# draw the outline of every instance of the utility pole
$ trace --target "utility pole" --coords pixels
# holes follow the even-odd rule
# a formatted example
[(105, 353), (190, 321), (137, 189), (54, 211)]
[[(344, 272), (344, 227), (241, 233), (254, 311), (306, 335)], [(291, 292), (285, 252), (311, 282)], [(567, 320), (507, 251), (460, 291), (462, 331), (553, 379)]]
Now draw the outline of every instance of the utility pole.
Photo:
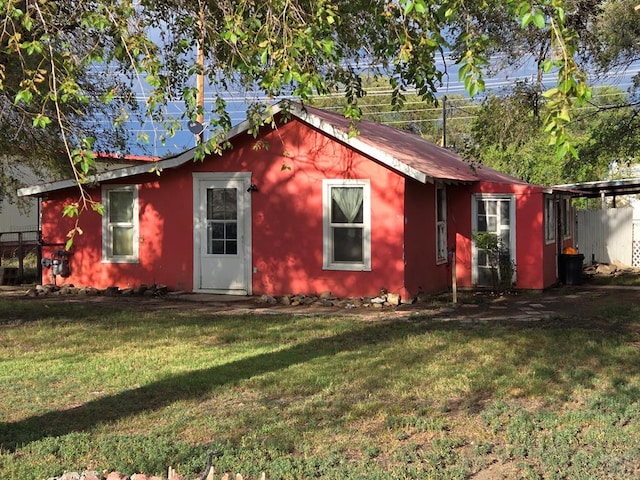
[(442, 137), (441, 146), (444, 148), (448, 147), (447, 146), (446, 129), (446, 105), (447, 99), (446, 95), (442, 97)]
[[(204, 125), (204, 101), (205, 79), (205, 73), (204, 69), (205, 65), (205, 15), (203, 1), (199, 2), (199, 9), (198, 28), (200, 36), (198, 40), (197, 53), (197, 63), (199, 67), (199, 71), (196, 82), (197, 96), (196, 102), (198, 110), (197, 119), (200, 125)], [(197, 135), (197, 143), (200, 144), (204, 142), (204, 130)]]

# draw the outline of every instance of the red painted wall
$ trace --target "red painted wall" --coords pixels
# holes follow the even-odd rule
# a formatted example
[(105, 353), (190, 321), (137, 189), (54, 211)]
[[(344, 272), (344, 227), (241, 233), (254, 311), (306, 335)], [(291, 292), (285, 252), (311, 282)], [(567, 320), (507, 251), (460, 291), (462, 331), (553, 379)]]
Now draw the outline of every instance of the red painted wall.
[[(192, 290), (193, 241), (191, 233), (193, 229), (192, 212), (191, 180), (184, 175), (168, 170), (162, 174), (162, 190), (160, 186), (160, 178), (153, 174), (141, 176), (138, 193), (139, 209), (139, 263), (131, 264), (102, 262), (102, 217), (95, 212), (87, 211), (80, 216), (79, 225), (84, 233), (75, 236), (70, 256), (71, 276), (65, 279), (58, 278), (57, 281), (99, 288), (114, 286), (126, 288), (147, 284), (165, 284), (176, 290)], [(77, 190), (67, 190), (65, 195), (53, 195), (42, 203), (42, 229), (45, 242), (58, 243), (66, 241), (66, 234), (73, 228), (74, 222), (61, 216), (63, 206), (78, 200)], [(89, 189), (90, 198), (101, 202), (101, 189)], [(42, 282), (51, 283), (51, 270), (44, 269)], [(42, 256), (49, 256), (61, 247), (46, 247)], [(132, 178), (112, 183), (121, 185), (133, 183)], [(166, 224), (172, 225), (165, 229)]]
[[(151, 173), (113, 183), (139, 183), (140, 239), (140, 262), (136, 264), (102, 263), (102, 217), (92, 212), (83, 213), (79, 223), (85, 234), (75, 237), (71, 258), (72, 275), (66, 281), (75, 285), (130, 287), (142, 284), (164, 284), (175, 290), (193, 290), (194, 239), (193, 172), (251, 172), (251, 182), (257, 185), (258, 191), (250, 194), (252, 214), (252, 286), (254, 294), (314, 293), (329, 290), (340, 297), (375, 295), (383, 288), (406, 296), (415, 294), (421, 289), (426, 292), (442, 292), (451, 284), (450, 264), (436, 265), (435, 194), (433, 184), (425, 185), (397, 174), (298, 121), (291, 121), (275, 130), (265, 129), (258, 141), (246, 133), (235, 138), (233, 147), (221, 157), (213, 156), (201, 163), (188, 163), (176, 169), (166, 169), (159, 177)], [(528, 186), (501, 184), (447, 185), (448, 244), (456, 248), (458, 286), (471, 286), (471, 195), (476, 192), (495, 193), (515, 193), (517, 200), (517, 287), (540, 289), (555, 283), (555, 252), (545, 246), (542, 224), (543, 201), (540, 189)], [(371, 187), (371, 272), (324, 270), (322, 266), (322, 181), (326, 179), (369, 179)], [(43, 204), (43, 234), (46, 242), (64, 242), (74, 222), (61, 216), (63, 205), (78, 199), (75, 189), (52, 193)], [(102, 199), (98, 188), (89, 192), (94, 200)], [(48, 284), (50, 279), (45, 269), (43, 281)], [(45, 251), (45, 257), (59, 246)]]
[[(335, 142), (298, 122), (294, 121), (264, 134), (262, 148), (256, 148), (257, 141), (250, 135), (241, 135), (223, 157), (212, 157), (201, 163), (188, 164), (178, 169), (163, 171), (160, 177), (150, 174), (115, 182), (119, 184), (139, 182), (140, 230), (140, 262), (136, 264), (120, 264), (102, 263), (102, 217), (92, 212), (83, 213), (79, 222), (84, 234), (76, 237), (71, 256), (72, 275), (65, 282), (102, 288), (113, 286), (123, 288), (155, 283), (168, 285), (171, 289), (193, 290), (193, 172), (229, 172), (250, 171), (259, 191), (251, 194), (253, 294), (311, 293), (329, 290), (339, 296), (376, 295), (382, 287), (394, 292), (401, 292), (405, 285), (403, 254), (404, 219), (403, 208), (405, 181), (403, 177)], [(323, 178), (344, 179), (369, 179), (371, 187), (372, 230), (371, 234), (372, 270), (367, 272), (322, 270), (322, 182)], [(54, 192), (43, 205), (43, 234), (48, 242), (65, 241), (65, 236), (74, 223), (60, 216), (64, 204), (75, 201), (75, 191), (65, 191), (66, 195)], [(92, 197), (99, 200), (102, 194), (99, 189), (90, 191)], [(45, 283), (50, 280), (45, 270)]]
[(543, 210), (544, 208), (543, 193), (540, 187), (527, 185), (492, 183), (483, 183), (470, 186), (450, 187), (449, 202), (449, 235), (456, 246), (457, 278), (458, 285), (462, 287), (472, 287), (472, 222), (471, 215), (472, 193), (497, 194), (514, 194), (516, 205), (516, 287), (524, 289), (545, 289), (556, 283), (555, 265), (556, 259), (555, 245), (545, 245), (544, 238)]
[[(406, 214), (405, 223), (405, 259), (406, 271), (405, 275), (406, 295), (413, 296), (421, 291), (428, 292), (439, 292), (446, 291), (451, 282), (450, 275), (450, 267), (448, 263), (436, 264), (436, 221), (435, 198), (435, 186), (429, 183), (425, 185), (410, 179), (406, 182), (405, 201), (405, 210)], [(453, 245), (449, 240), (448, 245)]]
[[(260, 190), (251, 196), (253, 221), (253, 268), (258, 271), (253, 274), (253, 288), (255, 294), (310, 293), (328, 290), (339, 296), (374, 295), (383, 287), (391, 291), (399, 291), (404, 287), (403, 242), (403, 216), (404, 178), (298, 122), (290, 122), (275, 131), (267, 131), (263, 138), (269, 148), (253, 149), (255, 142), (250, 136), (222, 158), (215, 160), (215, 171), (235, 171), (239, 168), (252, 171), (252, 180)], [(372, 213), (371, 246), (372, 268), (370, 272), (322, 270), (322, 182), (324, 178), (337, 179), (369, 179), (371, 187), (371, 209)], [(208, 165), (203, 165), (197, 169), (205, 172)]]

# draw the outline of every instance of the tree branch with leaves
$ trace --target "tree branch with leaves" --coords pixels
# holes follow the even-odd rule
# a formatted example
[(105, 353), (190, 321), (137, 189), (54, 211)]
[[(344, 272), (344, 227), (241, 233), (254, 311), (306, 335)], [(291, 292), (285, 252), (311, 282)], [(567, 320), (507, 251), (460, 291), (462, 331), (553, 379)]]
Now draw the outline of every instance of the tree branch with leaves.
[[(558, 155), (577, 154), (565, 127), (572, 120), (570, 106), (586, 102), (592, 94), (578, 60), (581, 46), (574, 9), (579, 7), (579, 0), (497, 1), (468, 2), (455, 0), (434, 3), (423, 0), (267, 0), (260, 2), (244, 0), (91, 0), (0, 0), (0, 93), (11, 98), (12, 110), (31, 120), (31, 128), (52, 132), (63, 146), (81, 192), (88, 173), (92, 170), (96, 140), (83, 129), (94, 110), (101, 113), (119, 101), (118, 114), (110, 117), (115, 125), (125, 126), (135, 93), (145, 93), (144, 115), (166, 132), (165, 139), (181, 128), (180, 120), (167, 114), (167, 106), (179, 99), (184, 103), (184, 121), (206, 115), (209, 139), (197, 147), (196, 159), (223, 152), (222, 139), (231, 126), (226, 96), (229, 89), (241, 89), (255, 99), (247, 106), (253, 133), (270, 119), (271, 102), (281, 96), (292, 97), (308, 103), (316, 95), (339, 92), (344, 96), (343, 114), (355, 122), (362, 116), (358, 101), (367, 93), (359, 74), (366, 69), (370, 74), (389, 76), (392, 87), (391, 104), (400, 109), (407, 91), (416, 91), (424, 101), (434, 102), (451, 69), (457, 66), (460, 78), (470, 96), (483, 92), (499, 32), (525, 32), (530, 38), (546, 38), (550, 48), (540, 50), (538, 41), (526, 40), (549, 58), (540, 61), (541, 69), (557, 72), (556, 84), (544, 92), (549, 113), (545, 120), (547, 133)], [(196, 100), (195, 76), (204, 72), (215, 99), (209, 112), (204, 112)], [(83, 80), (100, 69), (112, 71), (114, 76), (103, 76), (99, 85), (104, 94), (98, 97)], [(101, 210), (82, 194), (78, 207), (66, 213), (77, 216), (87, 209)], [(204, 66), (197, 62), (195, 51), (200, 40), (206, 55)], [(456, 65), (438, 64), (451, 51)], [(511, 43), (526, 37), (512, 34)]]

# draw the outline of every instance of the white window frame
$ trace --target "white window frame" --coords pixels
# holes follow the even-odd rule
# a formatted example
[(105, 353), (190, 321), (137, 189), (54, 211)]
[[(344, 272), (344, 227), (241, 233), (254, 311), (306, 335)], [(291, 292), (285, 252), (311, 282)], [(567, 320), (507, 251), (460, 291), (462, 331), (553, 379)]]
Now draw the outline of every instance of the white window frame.
[(550, 195), (544, 195), (544, 227), (545, 243), (548, 244), (554, 243), (556, 239), (556, 229), (557, 227), (555, 217), (555, 204), (554, 197)]
[[(440, 184), (436, 184), (435, 193), (435, 216), (436, 238), (436, 264), (446, 263), (448, 259), (447, 236), (447, 206), (446, 189), (444, 185)], [(438, 220), (440, 209), (438, 202), (439, 197), (442, 199), (442, 210), (443, 218), (442, 220)], [(441, 197), (438, 196), (438, 192), (442, 192)]]
[[(102, 187), (102, 202), (104, 209), (102, 221), (102, 261), (106, 263), (139, 263), (139, 216), (138, 185), (106, 185)], [(113, 243), (112, 226), (114, 226), (109, 220), (109, 212), (110, 208), (109, 193), (114, 191), (125, 191), (133, 193), (133, 222), (124, 224), (120, 223), (120, 226), (133, 226), (132, 251), (133, 255), (113, 255)]]
[[(370, 181), (367, 179), (323, 179), (323, 269), (328, 270), (365, 271), (371, 271), (371, 204)], [(333, 244), (332, 227), (330, 223), (331, 215), (331, 187), (362, 187), (363, 191), (363, 262), (350, 263), (333, 261)]]
[[(517, 257), (517, 248), (516, 237), (517, 219), (516, 196), (512, 194), (473, 194), (472, 199), (471, 211), (472, 213), (472, 232), (478, 232), (478, 208), (477, 204), (479, 200), (509, 200), (509, 247), (512, 262), (515, 264)], [(479, 281), (478, 262), (478, 250), (475, 240), (472, 243), (472, 284), (477, 285)], [(517, 267), (513, 273), (513, 283), (515, 284), (517, 280)]]
[(562, 197), (560, 201), (560, 205), (562, 225), (562, 233), (563, 239), (571, 238), (572, 234), (571, 221), (572, 214), (571, 205), (571, 199), (567, 197)]

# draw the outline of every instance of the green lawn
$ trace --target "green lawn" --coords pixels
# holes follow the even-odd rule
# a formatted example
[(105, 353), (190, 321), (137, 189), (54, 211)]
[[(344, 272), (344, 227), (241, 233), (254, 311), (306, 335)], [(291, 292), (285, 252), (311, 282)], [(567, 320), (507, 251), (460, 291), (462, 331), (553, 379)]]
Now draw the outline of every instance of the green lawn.
[(216, 450), (215, 471), (241, 472), (246, 478), (289, 479), (528, 478), (532, 479), (631, 478), (640, 476), (640, 306), (633, 303), (592, 310), (592, 318), (559, 317), (545, 322), (468, 324), (415, 316), (400, 320), (368, 320), (344, 317), (261, 315), (230, 317), (194, 309), (129, 310), (124, 306), (90, 305), (0, 298), (0, 479), (43, 480), (69, 470), (103, 469), (166, 475), (168, 465), (191, 479), (203, 472), (208, 452)]

